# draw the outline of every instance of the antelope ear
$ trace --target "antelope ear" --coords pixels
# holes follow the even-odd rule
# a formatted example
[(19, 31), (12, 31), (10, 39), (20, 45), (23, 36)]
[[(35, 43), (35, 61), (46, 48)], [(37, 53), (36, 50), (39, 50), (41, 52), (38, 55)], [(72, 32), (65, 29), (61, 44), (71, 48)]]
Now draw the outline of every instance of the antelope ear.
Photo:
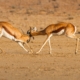
[(30, 25), (30, 34), (32, 30), (31, 26)]
[(30, 25), (30, 32), (32, 28), (31, 27)]
[(37, 31), (37, 28), (35, 27), (32, 28), (34, 29), (32, 30)]

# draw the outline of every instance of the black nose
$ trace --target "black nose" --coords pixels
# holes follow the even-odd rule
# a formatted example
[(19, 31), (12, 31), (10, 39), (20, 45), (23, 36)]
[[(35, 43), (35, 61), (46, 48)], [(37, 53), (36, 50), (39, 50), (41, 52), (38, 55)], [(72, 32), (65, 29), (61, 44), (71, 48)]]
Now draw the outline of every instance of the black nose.
[(30, 38), (28, 41), (27, 39), (27, 43), (29, 43), (30, 42)]
[(30, 31), (27, 31), (27, 34), (30, 34)]

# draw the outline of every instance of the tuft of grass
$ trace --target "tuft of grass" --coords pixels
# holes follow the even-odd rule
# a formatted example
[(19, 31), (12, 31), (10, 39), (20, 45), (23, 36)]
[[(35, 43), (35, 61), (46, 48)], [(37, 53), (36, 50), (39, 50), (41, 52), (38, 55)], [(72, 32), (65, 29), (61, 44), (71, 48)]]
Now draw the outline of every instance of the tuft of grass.
[(80, 4), (77, 5), (80, 6)]
[(54, 1), (58, 1), (56, 0), (51, 0)]
[(17, 8), (15, 6), (11, 6), (12, 10), (13, 9)]
[(10, 10), (10, 13), (14, 13), (14, 11), (12, 10)]
[(75, 19), (72, 17), (68, 17), (69, 20)]

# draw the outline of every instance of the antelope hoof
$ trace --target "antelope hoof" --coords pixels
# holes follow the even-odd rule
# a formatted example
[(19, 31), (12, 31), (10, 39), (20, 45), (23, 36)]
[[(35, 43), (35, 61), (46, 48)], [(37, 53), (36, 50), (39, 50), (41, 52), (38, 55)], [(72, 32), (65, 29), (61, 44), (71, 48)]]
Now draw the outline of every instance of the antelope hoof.
[(74, 53), (77, 54), (77, 52)]
[(28, 51), (29, 54), (32, 54), (34, 52), (32, 51)]

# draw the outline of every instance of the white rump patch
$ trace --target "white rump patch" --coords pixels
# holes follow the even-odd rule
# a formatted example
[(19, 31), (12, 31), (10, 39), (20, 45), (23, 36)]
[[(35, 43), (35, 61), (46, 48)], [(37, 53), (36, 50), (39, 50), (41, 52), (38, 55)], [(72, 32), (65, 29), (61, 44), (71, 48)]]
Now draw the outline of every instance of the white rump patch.
[(62, 30), (57, 33), (59, 35), (63, 34), (65, 31), (63, 28)]
[(75, 25), (75, 30), (74, 34), (75, 34), (77, 30), (76, 26)]

